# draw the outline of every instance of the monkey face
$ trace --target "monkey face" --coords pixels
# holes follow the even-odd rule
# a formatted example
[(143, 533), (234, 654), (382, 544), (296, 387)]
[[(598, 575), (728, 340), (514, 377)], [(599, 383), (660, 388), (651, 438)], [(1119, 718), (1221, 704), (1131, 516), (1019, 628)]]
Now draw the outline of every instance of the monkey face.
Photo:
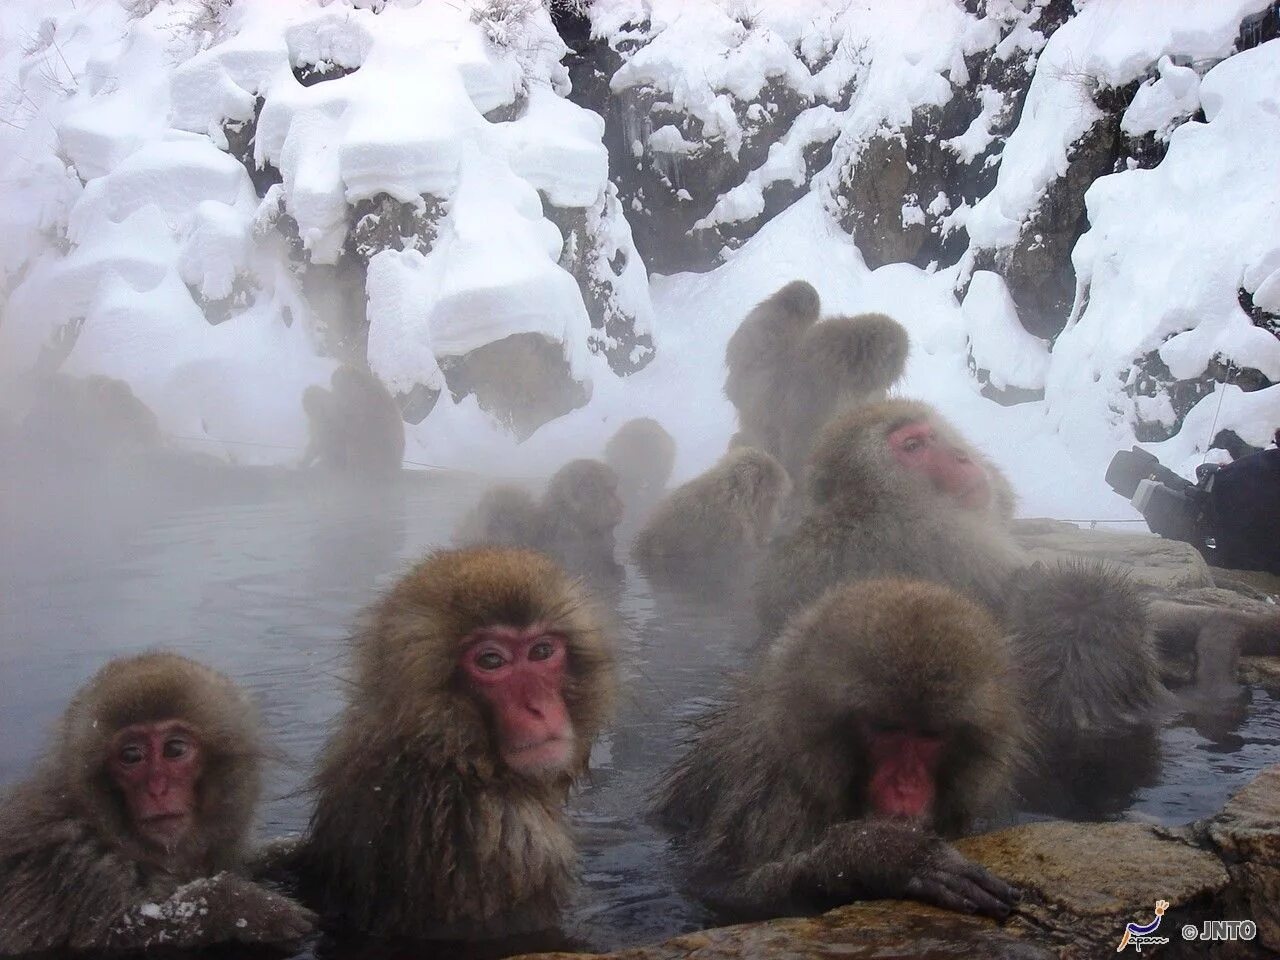
[(574, 758), (574, 729), (562, 694), (568, 653), (566, 638), (537, 625), (526, 628), (491, 626), (479, 629), (467, 637), (459, 665), (467, 686), (488, 708), (499, 757), (511, 770), (536, 780), (551, 779), (567, 771)]
[(974, 461), (963, 446), (950, 440), (926, 420), (916, 420), (896, 428), (887, 436), (886, 441), (894, 458), (899, 465), (928, 479), (935, 490), (969, 510), (983, 510), (988, 506), (991, 495), (989, 482), (984, 468)]
[(173, 849), (195, 826), (197, 807), (197, 788), (204, 766), (204, 756), (199, 737), (192, 729), (179, 721), (134, 724), (121, 729), (111, 741), (108, 769), (113, 780), (123, 796), (135, 833), (149, 844), (164, 849)]

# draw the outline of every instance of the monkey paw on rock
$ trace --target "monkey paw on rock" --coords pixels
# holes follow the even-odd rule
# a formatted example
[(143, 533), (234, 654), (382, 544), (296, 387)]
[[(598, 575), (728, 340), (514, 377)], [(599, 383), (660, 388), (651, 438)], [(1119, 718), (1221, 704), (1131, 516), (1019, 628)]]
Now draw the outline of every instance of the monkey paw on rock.
[(945, 841), (935, 838), (924, 863), (907, 882), (905, 893), (911, 898), (956, 911), (979, 914), (1001, 919), (1009, 915), (1021, 898), (1020, 892), (983, 866), (967, 859)]
[(227, 874), (221, 874), (209, 880), (196, 881), (182, 889), (209, 901), (209, 916), (226, 927), (219, 939), (245, 943), (284, 944), (302, 940), (316, 929), (318, 921), (316, 914), (285, 896), (244, 878)]

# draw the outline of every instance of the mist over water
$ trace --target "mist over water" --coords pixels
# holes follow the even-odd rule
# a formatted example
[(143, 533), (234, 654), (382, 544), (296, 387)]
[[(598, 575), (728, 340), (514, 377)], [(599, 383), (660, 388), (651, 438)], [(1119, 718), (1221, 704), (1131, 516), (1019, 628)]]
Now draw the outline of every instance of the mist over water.
[[(90, 459), (70, 463), (9, 456), (0, 467), (0, 538), (0, 787), (26, 775), (73, 691), (110, 657), (157, 647), (173, 649), (224, 670), (251, 692), (260, 706), (268, 737), (283, 759), (270, 768), (258, 829), (262, 839), (303, 830), (310, 806), (302, 787), (342, 700), (349, 631), (360, 609), (426, 551), (449, 543), (454, 527), (490, 481), (464, 474), (409, 474), (387, 486), (329, 481), (314, 473), (152, 464), (135, 470)], [(616, 628), (623, 683), (619, 720), (596, 746), (590, 777), (572, 800), (571, 813), (583, 848), (581, 889), (563, 925), (570, 946), (604, 949), (637, 944), (714, 924), (717, 919), (681, 889), (676, 860), (662, 833), (644, 819), (647, 793), (679, 749), (683, 722), (722, 691), (757, 639), (748, 598), (690, 598), (654, 588), (629, 564), (622, 582), (592, 585)], [(1269, 693), (1252, 689), (1241, 699), (1193, 717), (1177, 712), (1160, 735), (1154, 780), (1138, 779), (1097, 815), (1181, 823), (1213, 812), (1259, 769), (1280, 759), (1280, 703)], [(396, 947), (321, 938), (302, 955), (338, 960), (402, 955)], [(619, 531), (619, 560), (625, 562), (634, 524), (631, 517)], [(549, 945), (522, 939), (496, 951), (511, 952)], [(1018, 821), (1045, 815), (1030, 810), (1011, 816)]]

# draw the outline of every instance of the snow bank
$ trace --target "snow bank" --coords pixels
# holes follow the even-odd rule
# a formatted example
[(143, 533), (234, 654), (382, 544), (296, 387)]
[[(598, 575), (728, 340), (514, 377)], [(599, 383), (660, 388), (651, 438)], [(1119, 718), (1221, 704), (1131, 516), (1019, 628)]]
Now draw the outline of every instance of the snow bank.
[(1068, 148), (1092, 127), (1102, 116), (1091, 95), (1101, 86), (1118, 87), (1135, 80), (1167, 53), (1192, 61), (1217, 60), (1230, 54), (1242, 18), (1267, 6), (1266, 0), (1091, 0), (1055, 32), (1040, 53), (1019, 122), (1004, 144), (996, 187), (974, 206), (965, 224), (975, 247), (997, 249), (1010, 247), (1051, 181), (1066, 174)]
[[(1206, 75), (1199, 89), (1208, 123), (1186, 123), (1172, 132), (1166, 157), (1153, 169), (1128, 171), (1098, 179), (1085, 195), (1091, 227), (1075, 247), (1073, 259), (1079, 282), (1087, 287), (1088, 301), (1078, 320), (1058, 338), (1049, 366), (1046, 397), (1054, 419), (1073, 442), (1083, 445), (1097, 438), (1098, 423), (1124, 424), (1133, 408), (1123, 391), (1132, 361), (1154, 348), (1177, 379), (1197, 378), (1215, 356), (1260, 371), (1273, 382), (1280, 381), (1280, 340), (1252, 324), (1238, 303), (1238, 290), (1247, 283), (1257, 284), (1280, 269), (1280, 41), (1272, 41), (1220, 63)], [(1280, 395), (1273, 386), (1257, 402), (1271, 404), (1273, 422), (1280, 422)], [(1249, 428), (1225, 406), (1218, 428)], [(1188, 419), (1182, 430), (1202, 449), (1208, 442)]]
[[(240, 0), (226, 5), (184, 0), (128, 5), (25, 0), (0, 10), (0, 78), (14, 94), (0, 104), (0, 174), (24, 188), (0, 203), (0, 291), (7, 299), (0, 334), (0, 376), (19, 383), (59, 325), (83, 316), (83, 330), (63, 369), (71, 373), (103, 373), (129, 381), (172, 436), (194, 435), (217, 454), (237, 441), (271, 442), (248, 458), (288, 462), (306, 439), (299, 394), (333, 369), (327, 353), (344, 308), (309, 298), (336, 285), (305, 282), (312, 265), (349, 264), (353, 204), (385, 195), (412, 209), (444, 212), (406, 252), (369, 250), (368, 362), (395, 389), (444, 387), (439, 360), (518, 333), (538, 332), (561, 344), (574, 379), (612, 374), (589, 350), (608, 336), (592, 327), (582, 289), (562, 261), (568, 237), (544, 214), (543, 202), (580, 213), (593, 227), (591, 252), (626, 265), (598, 276), (591, 293), (633, 319), (636, 334), (650, 334), (653, 315), (645, 272), (610, 185), (601, 118), (568, 102), (562, 45), (545, 11), (535, 5), (416, 3), (363, 4), (314, 0)], [(278, 186), (262, 174), (263, 200), (229, 142), (228, 121), (251, 124), (253, 172), (278, 170)], [(296, 232), (306, 267), (299, 271), (275, 227)]]
[(971, 356), (976, 368), (988, 371), (991, 384), (999, 389), (1014, 387), (1032, 390), (1043, 390), (1049, 358), (1048, 344), (1027, 332), (1019, 323), (1015, 306), (1003, 279), (991, 271), (975, 271), (961, 309)]

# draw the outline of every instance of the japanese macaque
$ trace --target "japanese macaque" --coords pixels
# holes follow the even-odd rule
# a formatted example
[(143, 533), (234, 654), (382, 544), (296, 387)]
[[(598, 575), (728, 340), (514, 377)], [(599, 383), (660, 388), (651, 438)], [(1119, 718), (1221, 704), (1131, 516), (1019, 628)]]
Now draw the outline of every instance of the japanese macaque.
[(716, 581), (749, 570), (777, 525), (779, 510), (789, 491), (790, 483), (782, 466), (768, 453), (744, 446), (730, 451), (707, 472), (677, 488), (662, 501), (635, 539), (634, 553), (643, 570), (650, 576), (669, 577), (695, 586), (707, 580)]
[(1003, 917), (1019, 899), (1010, 885), (961, 855), (939, 835), (955, 835), (1001, 800), (1024, 743), (1024, 718), (1014, 690), (1011, 659), (1002, 632), (985, 610), (943, 586), (889, 577), (839, 586), (793, 618), (726, 703), (700, 719), (688, 751), (665, 777), (657, 795), (657, 813), (676, 830), (695, 869), (694, 883), (714, 902), (738, 914), (759, 915), (820, 908), (860, 898), (912, 898), (953, 909)]
[(304, 883), (327, 916), (370, 934), (419, 938), (495, 936), (553, 926), (571, 888), (577, 856), (562, 808), (570, 785), (586, 771), (591, 744), (610, 714), (615, 684), (612, 647), (595, 612), (575, 581), (543, 554), (519, 549), (475, 548), (434, 553), (411, 570), (370, 609), (355, 641), (353, 682), (335, 734), (323, 754), (315, 780), (317, 804), (299, 861)]
[(803, 478), (810, 451), (821, 428), (842, 409), (882, 400), (903, 372), (909, 348), (908, 334), (898, 322), (883, 314), (870, 313), (849, 317), (831, 317), (807, 329), (797, 346), (792, 375), (782, 399), (783, 428), (779, 438), (780, 459), (792, 477)]
[(816, 292), (809, 284), (796, 280), (754, 308), (729, 341), (726, 352), (726, 395), (738, 410), (740, 431), (746, 444), (757, 446), (776, 456), (793, 478), (802, 480), (812, 444), (822, 426), (842, 409), (881, 400), (903, 372), (909, 348), (908, 334), (896, 320), (879, 313), (831, 317), (818, 322), (820, 306)]
[(998, 469), (925, 403), (898, 399), (857, 408), (827, 425), (815, 449), (809, 471), (810, 508), (794, 530), (772, 541), (757, 588), (758, 614), (766, 628), (831, 585), (889, 575), (909, 576), (944, 584), (987, 607), (1015, 636), (1014, 653), (1035, 707), (1042, 741), (1059, 737), (1082, 739), (1129, 723), (1157, 706), (1163, 693), (1155, 660), (1155, 642), (1143, 600), (1123, 576), (1103, 565), (1082, 563), (1024, 570), (1029, 561), (1012, 534), (1012, 491)]
[(627, 504), (651, 504), (661, 497), (674, 466), (676, 446), (673, 438), (657, 421), (647, 417), (631, 419), (622, 425), (605, 445), (604, 460), (618, 476), (621, 496)]
[(1037, 564), (1013, 574), (1007, 596), (1006, 622), (1013, 635), (1013, 647), (1021, 679), (1042, 744), (1062, 735), (1090, 740), (1111, 736), (1151, 720), (1151, 711), (1168, 694), (1161, 683), (1157, 651), (1145, 601), (1138, 587), (1123, 570), (1094, 561), (1073, 560), (1046, 567)]
[(810, 507), (795, 529), (773, 541), (757, 587), (758, 613), (767, 631), (772, 632), (789, 613), (840, 581), (887, 575), (904, 575), (944, 583), (1000, 613), (1007, 577), (1026, 560), (1009, 530), (1013, 509), (1013, 490), (998, 469), (924, 402), (896, 399), (852, 409), (827, 425), (813, 450), (807, 481)]
[(261, 747), (251, 706), (227, 678), (179, 655), (155, 653), (110, 662), (76, 695), (63, 716), (56, 741), (32, 778), (16, 787), (0, 805), (0, 955), (69, 950), (130, 951), (159, 946), (188, 949), (229, 942), (279, 944), (298, 940), (313, 928), (315, 916), (292, 901), (238, 874), (258, 792)]
[(79, 378), (56, 374), (49, 377), (23, 423), (23, 436), (31, 444), (52, 444), (52, 448), (75, 455), (103, 456), (127, 461), (162, 449), (163, 439), (156, 416), (135, 394), (128, 384), (118, 379), (96, 374)]
[(751, 310), (727, 342), (725, 394), (737, 409), (741, 433), (746, 444), (756, 446), (776, 455), (780, 452), (780, 405), (787, 386), (791, 381), (797, 346), (804, 331), (818, 321), (821, 310), (820, 298), (813, 286), (803, 281), (794, 281), (784, 286)]
[(342, 365), (333, 371), (330, 390), (314, 385), (303, 392), (302, 403), (309, 421), (310, 439), (301, 461), (301, 467), (317, 464), (328, 470), (360, 476), (391, 477), (400, 472), (404, 451), (404, 428), (399, 406), (381, 381), (368, 369), (351, 365)]
[(566, 464), (550, 478), (541, 503), (544, 518), (540, 546), (573, 570), (620, 571), (615, 555), (615, 529), (622, 520), (624, 507), (618, 492), (618, 478), (611, 468), (598, 460), (580, 459)]
[(454, 541), (460, 545), (530, 546), (535, 547), (539, 544), (543, 525), (543, 514), (540, 505), (527, 491), (517, 486), (504, 484), (489, 488), (462, 521), (454, 535)]
[(623, 505), (618, 493), (618, 479), (613, 470), (599, 460), (581, 459), (566, 464), (551, 477), (542, 498), (536, 502), (525, 490), (508, 484), (490, 488), (460, 524), (453, 540), (460, 545), (488, 544), (525, 546), (546, 551), (575, 572), (618, 574), (621, 569), (615, 557), (615, 529), (622, 519)]

